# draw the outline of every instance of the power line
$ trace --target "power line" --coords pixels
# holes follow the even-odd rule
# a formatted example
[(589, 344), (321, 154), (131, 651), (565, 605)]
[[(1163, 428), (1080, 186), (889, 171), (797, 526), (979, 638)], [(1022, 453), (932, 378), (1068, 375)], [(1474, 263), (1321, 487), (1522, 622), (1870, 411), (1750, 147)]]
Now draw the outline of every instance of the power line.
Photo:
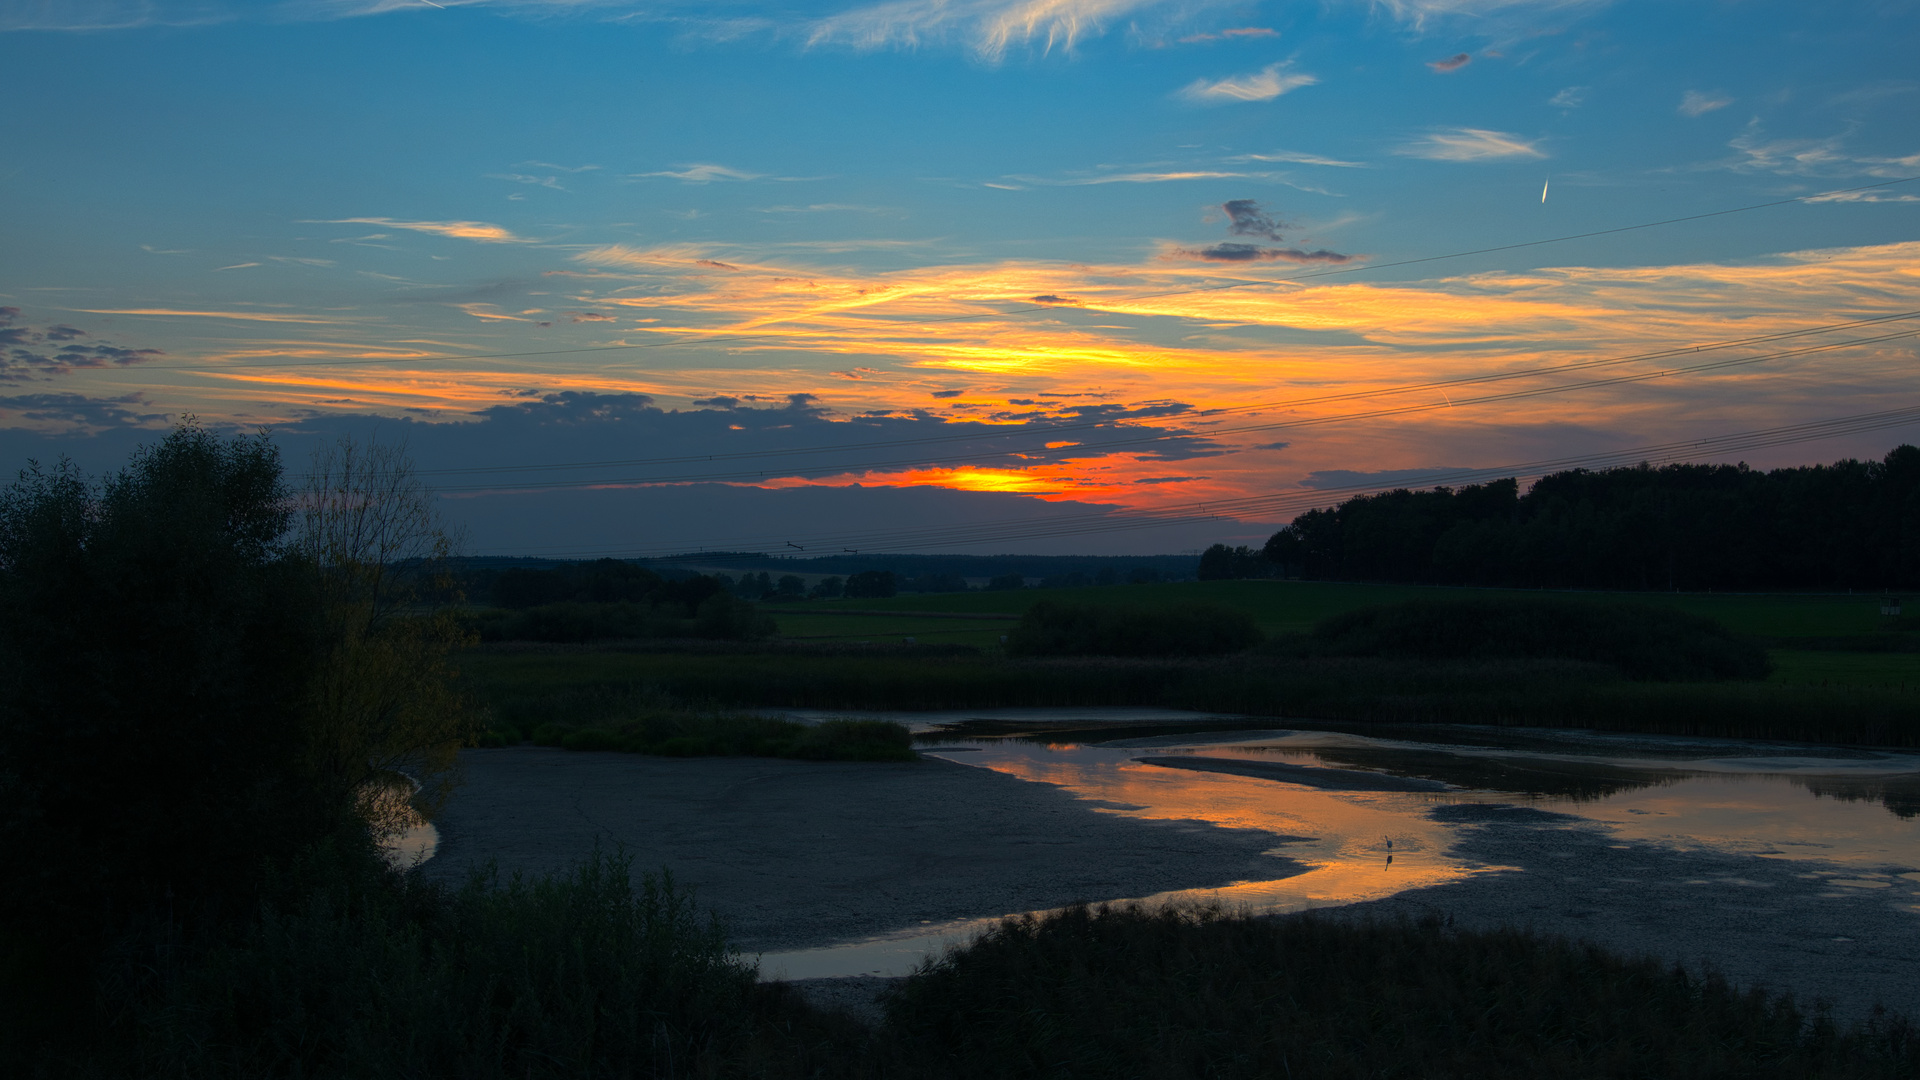
[[(1920, 406), (1906, 407), (1710, 437), (1478, 469), (1446, 470), (1398, 478), (1389, 483), (1369, 483), (1178, 504), (1154, 509), (1074, 515), (1038, 521), (1028, 518), (907, 529), (782, 537), (779, 541), (764, 537), (709, 541), (710, 546), (739, 550), (774, 547), (794, 539), (804, 540), (807, 548), (857, 545), (862, 553), (1009, 542), (1190, 524), (1245, 514), (1277, 514), (1326, 506), (1354, 496), (1396, 489), (1469, 484), (1510, 477), (1525, 479), (1578, 468), (1597, 469), (1644, 462), (1658, 464), (1690, 456), (1732, 454), (1920, 423)], [(543, 549), (535, 553), (584, 555), (622, 553), (645, 558), (685, 552), (691, 541), (674, 545)]]
[[(1159, 291), (1112, 299), (1100, 306), (1202, 292), (1212, 292), (1413, 266), (1625, 233), (1818, 200), (1912, 182), (1920, 177), (1906, 177), (1870, 184), (1648, 222), (1418, 258), (1314, 271), (1301, 271), (1278, 277)], [(140, 365), (142, 370), (173, 370), (217, 367), (221, 370), (258, 367), (281, 368), (467, 360), (520, 359), (567, 355), (584, 355), (669, 347), (761, 340), (763, 336), (736, 332), (672, 340), (568, 349), (478, 354), (458, 354), (413, 358), (377, 357), (303, 358), (284, 361), (239, 361), (221, 364), (196, 363)], [(918, 325), (941, 324), (1057, 310), (1074, 305), (1040, 304), (916, 320)]]

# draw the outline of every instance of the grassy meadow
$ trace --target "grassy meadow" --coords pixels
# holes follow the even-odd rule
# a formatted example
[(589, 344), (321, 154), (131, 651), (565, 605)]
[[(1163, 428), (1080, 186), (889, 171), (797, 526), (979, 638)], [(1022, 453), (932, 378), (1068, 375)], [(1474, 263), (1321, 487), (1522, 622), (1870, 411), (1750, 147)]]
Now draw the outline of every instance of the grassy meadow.
[[(459, 661), (471, 693), (489, 709), (489, 727), (504, 739), (529, 738), (540, 726), (601, 727), (648, 708), (709, 712), (777, 708), (916, 710), (1044, 706), (1136, 705), (1221, 711), (1305, 721), (1494, 723), (1906, 746), (1920, 744), (1920, 652), (1906, 652), (1912, 635), (1880, 611), (1879, 596), (1548, 593), (1275, 581), (1213, 581), (1050, 590), (1029, 589), (767, 604), (777, 635), (764, 642), (682, 644), (488, 645), (469, 650)], [(1766, 644), (1774, 669), (1763, 681), (1639, 682), (1600, 665), (1551, 660), (1392, 660), (1375, 657), (1291, 657), (1261, 651), (1216, 658), (1011, 657), (1001, 643), (1028, 608), (1047, 600), (1135, 607), (1199, 602), (1244, 610), (1267, 635), (1300, 635), (1330, 617), (1377, 605), (1429, 599), (1533, 598), (1543, 596), (1579, 602), (1633, 601), (1715, 618), (1736, 634)]]

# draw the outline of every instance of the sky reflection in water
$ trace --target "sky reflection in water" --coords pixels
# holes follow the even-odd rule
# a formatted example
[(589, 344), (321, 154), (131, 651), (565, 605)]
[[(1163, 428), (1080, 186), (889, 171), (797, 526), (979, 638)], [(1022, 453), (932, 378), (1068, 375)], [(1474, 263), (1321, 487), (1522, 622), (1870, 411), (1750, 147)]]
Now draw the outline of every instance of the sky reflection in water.
[[(1568, 815), (1608, 830), (1618, 841), (1807, 861), (1810, 871), (1840, 888), (1889, 888), (1920, 867), (1920, 756), (1848, 749), (1555, 732), (1423, 728), (1421, 734), (1447, 742), (1374, 737), (1347, 731), (1150, 732), (1109, 727), (950, 742), (924, 748), (938, 757), (1064, 788), (1100, 812), (1156, 820), (1186, 820), (1273, 833), (1274, 853), (1310, 865), (1295, 876), (1137, 898), (1148, 900), (1214, 900), (1259, 912), (1285, 912), (1375, 899), (1476, 874), (1518, 869), (1475, 864), (1451, 852), (1460, 826), (1433, 821), (1428, 810), (1459, 803), (1507, 803)], [(914, 961), (990, 926), (994, 920), (975, 920), (851, 945), (766, 956), (762, 966), (768, 978), (904, 973)], [(1444, 793), (1326, 790), (1274, 779), (1146, 764), (1138, 759), (1175, 757), (1226, 768), (1273, 763), (1421, 778), (1451, 785)]]

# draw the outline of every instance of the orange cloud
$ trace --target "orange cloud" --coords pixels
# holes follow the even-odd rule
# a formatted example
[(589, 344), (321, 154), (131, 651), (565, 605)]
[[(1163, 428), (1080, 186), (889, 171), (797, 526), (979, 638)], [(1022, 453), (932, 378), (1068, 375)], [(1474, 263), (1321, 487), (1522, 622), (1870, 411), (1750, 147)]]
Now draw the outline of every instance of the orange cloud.
[[(939, 485), (1148, 506), (1281, 488), (1313, 468), (1371, 469), (1526, 460), (1545, 453), (1513, 432), (1545, 426), (1634, 443), (1860, 411), (1920, 388), (1911, 342), (1893, 341), (1671, 379), (1622, 383), (1507, 403), (1463, 404), (1482, 394), (1550, 387), (1596, 374), (1537, 374), (1480, 387), (1387, 392), (1413, 384), (1495, 375), (1920, 310), (1920, 242), (1789, 253), (1737, 262), (1631, 267), (1564, 266), (1379, 284), (1270, 266), (1183, 265), (1155, 260), (1099, 265), (1019, 260), (874, 272), (725, 247), (603, 245), (577, 257), (591, 273), (552, 307), (657, 319), (594, 346), (670, 346), (653, 350), (477, 360), (441, 359), (471, 352), (505, 352), (531, 339), (509, 321), (382, 341), (360, 315), (113, 309), (111, 313), (278, 321), (289, 339), (304, 325), (327, 326), (326, 339), (228, 342), (202, 349), (205, 367), (167, 373), (168, 387), (219, 402), (272, 400), (284, 407), (336, 408), (339, 399), (467, 414), (524, 387), (653, 393), (667, 405), (696, 398), (811, 393), (841, 414), (933, 410), (983, 423), (1018, 424), (1036, 416), (1062, 417), (1073, 403), (1176, 401), (1194, 406), (1184, 426), (1242, 449), (1289, 441), (1288, 450), (1239, 453), (1176, 466), (1130, 451), (1049, 464), (916, 469), (841, 478), (846, 482)], [(223, 359), (369, 357), (387, 361), (344, 369), (222, 366)], [(159, 372), (86, 372), (89, 382), (123, 389), (155, 386)], [(1688, 361), (1668, 358), (1599, 369), (1598, 375), (1647, 373)], [(1402, 407), (1428, 411), (1325, 424), (1329, 418)], [(964, 380), (965, 402), (927, 395)], [(1762, 345), (1702, 357), (1766, 355)], [(1205, 415), (1254, 403), (1268, 407), (1248, 413)]]

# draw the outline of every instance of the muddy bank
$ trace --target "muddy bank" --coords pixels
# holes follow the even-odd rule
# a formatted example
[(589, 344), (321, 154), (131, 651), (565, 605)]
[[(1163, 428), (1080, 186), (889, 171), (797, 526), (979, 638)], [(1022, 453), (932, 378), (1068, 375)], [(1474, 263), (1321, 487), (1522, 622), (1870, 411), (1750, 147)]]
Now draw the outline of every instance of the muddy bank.
[(1105, 813), (1053, 787), (932, 758), (911, 764), (842, 763), (733, 758), (684, 759), (512, 747), (464, 753), (465, 780), (437, 819), (441, 845), (422, 873), (449, 881), (492, 859), (504, 870), (554, 871), (568, 867), (599, 845), (626, 849), (638, 870), (666, 867), (728, 922), (734, 942), (749, 952), (807, 948), (930, 924), (1253, 879), (1283, 878), (1303, 869), (1294, 861), (1268, 853), (1283, 842), (1268, 832), (1191, 822), (1144, 821)]
[(1821, 1000), (1831, 1003), (1837, 1015), (1860, 1019), (1876, 1004), (1920, 1016), (1920, 904), (1915, 904), (1913, 867), (1840, 865), (1623, 841), (1613, 832), (1576, 818), (1523, 806), (1437, 806), (1430, 816), (1459, 826), (1454, 852), (1484, 865), (1519, 867), (1518, 872), (1479, 876), (1341, 908), (1335, 917), (1441, 917), (1467, 928), (1519, 927), (1594, 942), (1625, 954), (1650, 954), (1700, 970), (1717, 970), (1738, 984), (1789, 991), (1805, 1006)]

